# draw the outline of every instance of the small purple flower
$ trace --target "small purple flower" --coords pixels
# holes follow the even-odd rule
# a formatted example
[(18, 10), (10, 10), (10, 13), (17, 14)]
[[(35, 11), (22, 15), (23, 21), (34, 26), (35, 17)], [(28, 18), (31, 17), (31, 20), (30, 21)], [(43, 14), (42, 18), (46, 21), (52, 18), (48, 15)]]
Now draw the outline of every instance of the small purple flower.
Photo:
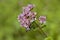
[(26, 30), (30, 30), (30, 25), (34, 20), (35, 22), (36, 17), (35, 19), (36, 13), (37, 12), (31, 12), (31, 10), (34, 6), (31, 4), (29, 4), (29, 5), (23, 8), (23, 10), (22, 15), (21, 13), (18, 17), (18, 21), (22, 24), (20, 25), (26, 28)]
[(46, 16), (41, 16), (40, 15), (39, 20), (41, 24), (45, 24), (46, 22)]
[(27, 13), (36, 6), (32, 5), (34, 4), (28, 4), (28, 6), (23, 7), (23, 12), (26, 13)]
[(35, 7), (35, 5), (33, 4), (28, 4), (28, 6), (27, 7), (31, 9)]

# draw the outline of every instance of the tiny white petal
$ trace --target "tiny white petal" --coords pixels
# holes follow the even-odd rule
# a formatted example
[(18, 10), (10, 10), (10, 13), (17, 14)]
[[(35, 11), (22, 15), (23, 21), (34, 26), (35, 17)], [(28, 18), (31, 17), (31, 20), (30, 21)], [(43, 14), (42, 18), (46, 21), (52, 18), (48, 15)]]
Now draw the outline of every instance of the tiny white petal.
[(35, 15), (38, 13), (34, 12)]
[(37, 20), (36, 17), (35, 20)]
[(44, 24), (46, 24), (46, 21), (44, 21)]
[(22, 7), (23, 11), (26, 7)]
[(20, 20), (17, 21), (20, 22)]
[(46, 16), (40, 16), (40, 18), (45, 18), (46, 20)]
[(33, 6), (34, 7), (35, 7), (34, 3)]
[(31, 22), (35, 21), (33, 20), (29, 21)]

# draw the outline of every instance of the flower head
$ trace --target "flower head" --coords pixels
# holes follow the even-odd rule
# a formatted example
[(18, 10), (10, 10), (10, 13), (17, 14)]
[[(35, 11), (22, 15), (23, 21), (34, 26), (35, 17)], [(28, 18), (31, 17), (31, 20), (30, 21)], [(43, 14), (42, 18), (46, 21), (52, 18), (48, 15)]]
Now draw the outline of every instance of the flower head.
[(30, 30), (30, 25), (36, 18), (35, 19), (36, 13), (37, 12), (31, 12), (31, 10), (33, 7), (32, 3), (31, 5), (30, 3), (28, 6), (24, 8), (22, 14), (21, 13), (18, 17), (18, 21), (22, 24), (20, 25), (24, 27), (28, 30)]
[(40, 15), (39, 20), (41, 24), (45, 24), (46, 22), (46, 16), (41, 16)]

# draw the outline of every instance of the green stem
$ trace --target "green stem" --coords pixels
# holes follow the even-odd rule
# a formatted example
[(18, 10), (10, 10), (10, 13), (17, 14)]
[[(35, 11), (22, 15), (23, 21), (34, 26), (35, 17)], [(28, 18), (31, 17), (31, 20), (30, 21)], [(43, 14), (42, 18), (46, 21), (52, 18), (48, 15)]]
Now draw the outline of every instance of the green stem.
[(39, 28), (41, 33), (46, 37), (47, 37), (47, 34), (43, 31), (41, 26), (39, 26), (35, 21), (35, 23)]

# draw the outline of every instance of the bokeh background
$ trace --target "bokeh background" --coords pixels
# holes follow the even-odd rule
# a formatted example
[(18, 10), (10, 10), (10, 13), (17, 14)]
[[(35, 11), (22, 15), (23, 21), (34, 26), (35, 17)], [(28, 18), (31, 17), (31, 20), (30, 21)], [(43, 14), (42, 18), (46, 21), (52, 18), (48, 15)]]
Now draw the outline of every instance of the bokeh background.
[[(60, 0), (0, 0), (0, 40), (60, 40)], [(17, 17), (22, 11), (22, 7), (28, 5), (29, 4), (35, 4), (36, 7), (32, 10), (36, 12), (37, 12), (37, 17), (36, 15), (37, 18), (42, 15), (43, 15), (47, 16), (47, 20), (46, 27), (43, 28), (44, 32), (46, 32), (48, 36), (47, 37), (43, 37), (43, 35), (41, 35), (38, 29), (36, 31), (35, 29), (31, 31), (27, 32), (26, 32), (24, 28), (20, 27), (20, 23), (17, 21)]]

